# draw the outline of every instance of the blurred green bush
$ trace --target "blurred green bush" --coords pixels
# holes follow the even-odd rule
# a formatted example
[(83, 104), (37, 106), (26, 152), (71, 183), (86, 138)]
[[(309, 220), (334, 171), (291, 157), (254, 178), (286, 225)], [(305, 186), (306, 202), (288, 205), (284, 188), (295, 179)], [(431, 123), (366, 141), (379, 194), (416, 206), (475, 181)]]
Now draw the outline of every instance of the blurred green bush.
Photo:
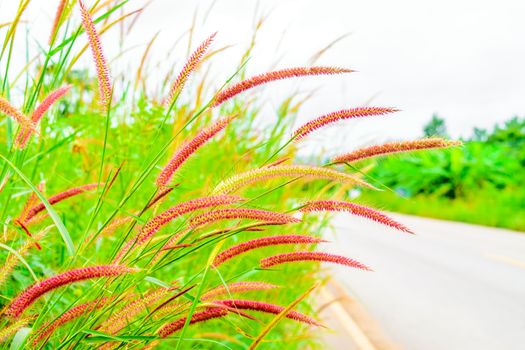
[[(501, 125), (496, 125), (491, 131), (475, 128), (471, 137), (463, 140), (464, 146), (443, 151), (419, 152), (380, 159), (369, 175), (393, 191), (376, 194), (365, 192), (363, 198), (376, 202), (386, 203), (388, 209), (425, 216), (456, 220), (521, 230), (525, 230), (525, 212), (525, 118), (514, 117)], [(447, 132), (444, 120), (434, 115), (432, 119), (424, 128), (424, 136), (445, 136)], [(407, 199), (399, 201), (400, 196)]]

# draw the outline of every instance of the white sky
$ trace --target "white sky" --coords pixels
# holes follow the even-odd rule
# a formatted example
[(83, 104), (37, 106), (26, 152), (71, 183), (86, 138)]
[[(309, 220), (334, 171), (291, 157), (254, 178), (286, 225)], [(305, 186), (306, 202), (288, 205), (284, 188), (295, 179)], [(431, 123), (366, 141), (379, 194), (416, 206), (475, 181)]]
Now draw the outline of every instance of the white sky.
[[(320, 114), (366, 103), (399, 107), (404, 111), (388, 118), (346, 123), (341, 127), (318, 133), (317, 138), (330, 137), (332, 141), (346, 144), (367, 143), (378, 140), (407, 138), (421, 135), (421, 126), (436, 112), (446, 118), (451, 136), (469, 135), (473, 126), (489, 127), (514, 115), (525, 115), (525, 0), (486, 1), (454, 0), (431, 1), (415, 0), (260, 0), (217, 0), (205, 22), (202, 18), (212, 1), (155, 0), (143, 15), (130, 35), (127, 46), (139, 45), (131, 56), (139, 59), (147, 42), (157, 31), (162, 30), (153, 50), (161, 62), (177, 37), (190, 26), (195, 8), (199, 9), (195, 45), (213, 31), (219, 31), (215, 47), (231, 44), (236, 46), (216, 58), (217, 62), (212, 68), (215, 77), (221, 79), (232, 73), (252, 35), (254, 14), (270, 14), (262, 29), (249, 65), (249, 73), (259, 73), (273, 66), (284, 67), (307, 64), (312, 54), (342, 34), (352, 33), (321, 58), (318, 64), (335, 65), (356, 69), (360, 72), (340, 77), (307, 78), (299, 82), (282, 82), (269, 86), (268, 105), (275, 106), (281, 101), (283, 92), (321, 88), (305, 106), (300, 120), (310, 119)], [(31, 36), (43, 41), (47, 38), (58, 0), (33, 0), (24, 18), (30, 25)], [(12, 17), (18, 2), (14, 0), (0, 0), (0, 23)], [(163, 62), (162, 70), (185, 58), (187, 41), (181, 43), (168, 61)], [(131, 0), (128, 9), (139, 7), (145, 1)], [(106, 35), (102, 42), (111, 50), (112, 38)]]

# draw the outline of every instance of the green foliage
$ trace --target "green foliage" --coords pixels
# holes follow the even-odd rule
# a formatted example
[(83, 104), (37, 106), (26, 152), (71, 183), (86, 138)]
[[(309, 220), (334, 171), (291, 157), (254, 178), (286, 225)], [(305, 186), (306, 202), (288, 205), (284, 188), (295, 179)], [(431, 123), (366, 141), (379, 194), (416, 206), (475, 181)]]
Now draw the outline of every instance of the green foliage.
[[(522, 218), (525, 213), (525, 119), (515, 117), (501, 125), (496, 125), (490, 133), (476, 128), (471, 139), (465, 141), (464, 146), (448, 150), (407, 154), (380, 160), (371, 172), (371, 176), (387, 186), (399, 195), (409, 199), (396, 202), (391, 194), (384, 193), (385, 202), (392, 203), (388, 207), (392, 210), (422, 215), (525, 230)], [(378, 198), (378, 194), (366, 194), (365, 197)], [(434, 116), (430, 124), (437, 124)], [(425, 127), (425, 136), (430, 128)]]

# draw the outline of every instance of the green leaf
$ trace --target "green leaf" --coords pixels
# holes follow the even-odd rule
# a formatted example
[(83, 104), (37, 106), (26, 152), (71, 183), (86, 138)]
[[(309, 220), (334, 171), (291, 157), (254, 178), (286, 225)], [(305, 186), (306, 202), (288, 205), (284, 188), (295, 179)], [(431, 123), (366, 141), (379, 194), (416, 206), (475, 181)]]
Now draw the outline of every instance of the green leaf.
[(109, 340), (124, 342), (129, 342), (135, 340), (149, 340), (158, 339), (158, 336), (115, 336), (93, 330), (86, 330), (82, 333), (90, 334), (95, 336), (85, 339), (85, 341), (90, 342), (106, 342)]
[(15, 335), (9, 349), (14, 350), (23, 349), (25, 343), (28, 337), (31, 332), (32, 328), (25, 327), (18, 330), (18, 331)]
[(54, 222), (61, 235), (70, 256), (75, 255), (75, 248), (73, 242), (69, 233), (65, 226), (52, 206), (45, 197), (36, 187), (24, 173), (20, 170), (10, 161), (6, 158), (1, 155), (0, 156), (20, 177), (34, 192), (38, 197), (47, 209), (48, 213)]
[(165, 288), (169, 288), (173, 287), (173, 286), (165, 282), (151, 276), (147, 276), (143, 279), (145, 280), (152, 283)]

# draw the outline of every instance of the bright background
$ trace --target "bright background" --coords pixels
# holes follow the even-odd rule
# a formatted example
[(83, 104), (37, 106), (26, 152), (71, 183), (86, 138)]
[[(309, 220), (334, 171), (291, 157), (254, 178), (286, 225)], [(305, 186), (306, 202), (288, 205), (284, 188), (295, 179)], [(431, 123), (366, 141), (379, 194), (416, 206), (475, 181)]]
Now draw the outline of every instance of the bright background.
[[(360, 72), (342, 77), (331, 77), (273, 84), (266, 103), (268, 118), (272, 117), (272, 107), (282, 101), (282, 93), (296, 87), (300, 91), (319, 87), (315, 97), (306, 103), (300, 117), (306, 120), (329, 111), (365, 104), (395, 106), (404, 110), (393, 117), (358, 121), (317, 133), (317, 138), (328, 138), (345, 149), (379, 140), (418, 137), (424, 125), (434, 112), (445, 118), (452, 137), (469, 136), (473, 126), (487, 128), (514, 115), (525, 115), (525, 27), (523, 21), (525, 2), (518, 0), (487, 1), (453, 0), (434, 1), (388, 0), (353, 1), (347, 0), (290, 0), (240, 1), (230, 0), (204, 1), (154, 0), (140, 17), (125, 45), (137, 54), (125, 55), (130, 62), (113, 61), (112, 68), (114, 72), (130, 64), (136, 67), (147, 43), (157, 31), (161, 31), (152, 51), (160, 66), (150, 65), (150, 75), (162, 77), (168, 69), (180, 67), (187, 53), (187, 35), (174, 48), (173, 43), (191, 26), (195, 11), (198, 15), (192, 48), (213, 31), (219, 31), (216, 46), (235, 45), (214, 59), (213, 76), (219, 83), (233, 72), (250, 41), (257, 17), (267, 16), (257, 39), (257, 45), (249, 63), (249, 74), (258, 73), (274, 67), (285, 67), (308, 64), (313, 54), (343, 34), (350, 34), (319, 59), (318, 63), (350, 67)], [(31, 24), (30, 35), (41, 42), (46, 42), (58, 0), (34, 0), (22, 18)], [(13, 16), (18, 5), (16, 0), (1, 0), (0, 5), (0, 23)], [(102, 38), (110, 59), (117, 54), (116, 28)], [(22, 45), (15, 50), (20, 68), (24, 65), (25, 49)], [(146, 1), (130, 0), (128, 9), (142, 6)], [(84, 64), (91, 58), (86, 54)]]

